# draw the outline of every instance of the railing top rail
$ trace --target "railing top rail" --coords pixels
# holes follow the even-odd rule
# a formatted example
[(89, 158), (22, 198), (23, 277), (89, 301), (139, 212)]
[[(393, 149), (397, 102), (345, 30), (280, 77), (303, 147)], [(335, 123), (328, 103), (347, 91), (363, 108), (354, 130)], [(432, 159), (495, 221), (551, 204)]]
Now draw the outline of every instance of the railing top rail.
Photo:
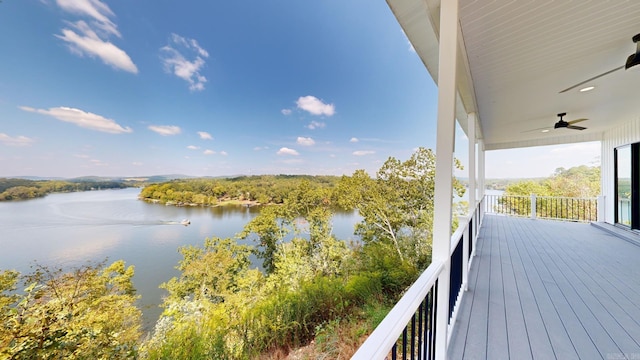
[[(557, 196), (543, 196), (535, 195), (537, 199), (569, 199), (580, 200), (597, 201), (597, 197), (579, 197)], [(527, 199), (531, 197), (531, 195), (519, 195), (499, 194), (489, 194), (484, 196), (493, 197), (498, 197), (498, 198), (502, 197), (523, 198), (527, 198)]]
[(434, 285), (444, 266), (444, 263), (439, 261), (433, 261), (429, 266), (416, 281), (407, 291), (389, 313), (360, 347), (358, 351), (353, 355), (352, 359), (360, 360), (384, 359), (389, 353), (391, 349), (402, 333), (406, 325), (414, 314), (427, 294)]
[(589, 197), (576, 197), (556, 196), (537, 196), (536, 194), (536, 198), (539, 199), (570, 199), (584, 201), (597, 201), (597, 198)]
[(530, 198), (530, 195), (517, 195), (499, 194), (487, 194), (484, 196), (489, 197), (507, 197), (526, 198)]

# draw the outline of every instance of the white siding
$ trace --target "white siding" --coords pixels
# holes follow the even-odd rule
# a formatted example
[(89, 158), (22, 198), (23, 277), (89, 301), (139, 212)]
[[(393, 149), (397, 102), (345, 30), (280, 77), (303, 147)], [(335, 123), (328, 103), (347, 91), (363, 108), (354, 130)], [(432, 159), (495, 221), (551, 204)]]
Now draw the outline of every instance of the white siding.
[(601, 151), (601, 193), (606, 197), (605, 216), (605, 222), (614, 224), (615, 219), (614, 215), (615, 211), (615, 198), (614, 149), (620, 146), (637, 142), (640, 142), (640, 116), (623, 124), (603, 132)]

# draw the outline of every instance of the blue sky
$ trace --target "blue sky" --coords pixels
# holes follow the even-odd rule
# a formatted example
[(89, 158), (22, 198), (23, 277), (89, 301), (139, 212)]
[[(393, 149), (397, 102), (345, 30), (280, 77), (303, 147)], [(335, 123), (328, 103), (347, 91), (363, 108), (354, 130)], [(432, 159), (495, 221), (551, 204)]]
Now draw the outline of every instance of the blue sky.
[[(68, 0), (5, 0), (0, 3), (0, 45), (4, 49), (0, 59), (0, 176), (136, 176), (177, 173), (198, 176), (249, 174), (351, 174), (356, 168), (374, 172), (390, 155), (405, 160), (418, 145), (435, 149), (436, 88), (384, 1), (232, 1), (222, 2), (147, 0), (132, 1)], [(464, 159), (467, 145), (463, 135), (458, 130), (460, 157)], [(492, 164), (487, 163), (487, 175), (492, 176)], [(500, 153), (495, 165), (504, 163)], [(494, 174), (501, 177), (501, 167)]]

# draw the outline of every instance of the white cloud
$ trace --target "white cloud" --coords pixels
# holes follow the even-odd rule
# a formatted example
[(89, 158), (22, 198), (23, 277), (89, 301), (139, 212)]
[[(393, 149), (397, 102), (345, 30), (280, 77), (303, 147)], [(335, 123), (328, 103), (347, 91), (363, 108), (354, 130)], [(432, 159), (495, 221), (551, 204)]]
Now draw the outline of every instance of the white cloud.
[(68, 43), (69, 48), (73, 53), (81, 56), (98, 57), (106, 64), (116, 69), (122, 70), (133, 73), (138, 73), (137, 67), (133, 62), (127, 53), (110, 42), (100, 39), (96, 33), (83, 21), (79, 21), (74, 24), (70, 24), (79, 32), (77, 33), (71, 29), (67, 28), (62, 29), (62, 35), (54, 35)]
[(296, 150), (285, 147), (282, 147), (277, 153), (277, 155), (291, 155), (295, 156), (299, 155), (299, 154)]
[(137, 67), (127, 53), (108, 40), (109, 36), (122, 37), (116, 25), (110, 18), (116, 16), (109, 7), (100, 0), (55, 0), (59, 7), (66, 12), (89, 18), (89, 22), (82, 20), (74, 22), (66, 22), (68, 26), (62, 29), (60, 34), (54, 36), (66, 42), (71, 52), (80, 56), (98, 57), (106, 64), (116, 69), (138, 74)]
[(198, 146), (190, 145), (186, 147), (188, 148), (186, 149), (194, 150), (198, 150), (199, 148)]
[(89, 155), (83, 154), (76, 154), (73, 156), (79, 158), (84, 159), (88, 159), (89, 157)]
[(225, 151), (220, 151), (220, 153), (219, 154), (223, 156), (227, 156), (229, 154)]
[(327, 125), (323, 122), (313, 121), (311, 123), (307, 125), (307, 128), (313, 130), (320, 128), (323, 128)]
[(315, 141), (310, 137), (298, 137), (297, 140), (297, 144), (305, 146), (311, 146), (315, 144)]
[(60, 8), (67, 12), (90, 17), (96, 21), (96, 25), (105, 32), (121, 37), (117, 27), (109, 18), (115, 16), (115, 15), (110, 8), (99, 0), (56, 0), (56, 2)]
[(148, 126), (148, 128), (153, 131), (163, 136), (167, 136), (176, 135), (181, 133), (181, 131), (180, 127), (176, 126), (168, 125), (152, 125)]
[(282, 109), (281, 112), (283, 115), (290, 115), (292, 112), (292, 110), (290, 109)]
[(198, 131), (200, 132), (197, 132), (201, 139), (206, 140), (212, 140), (213, 138), (209, 133), (202, 131)]
[(192, 91), (202, 91), (207, 80), (200, 72), (205, 63), (205, 59), (209, 56), (208, 52), (199, 45), (196, 40), (185, 38), (176, 34), (172, 34), (168, 44), (160, 49), (163, 53), (162, 60), (163, 65), (166, 71), (173, 74), (189, 83), (189, 89)]
[(141, 166), (144, 164), (141, 162), (132, 162), (132, 165), (135, 166)]
[(33, 112), (53, 117), (59, 120), (71, 123), (81, 127), (93, 130), (115, 134), (122, 133), (130, 133), (134, 130), (128, 127), (123, 127), (112, 120), (99, 115), (74, 108), (64, 107), (58, 107), (46, 109), (37, 109), (25, 106), (18, 107), (24, 111)]
[(0, 142), (8, 146), (28, 146), (35, 141), (33, 139), (23, 136), (12, 137), (6, 134), (2, 133), (0, 133)]
[(359, 142), (359, 139), (355, 137), (353, 137), (349, 140), (351, 143), (355, 143)]
[(335, 112), (335, 108), (333, 104), (325, 104), (319, 99), (313, 96), (305, 96), (299, 98), (296, 103), (297, 107), (310, 113), (314, 115), (321, 115), (332, 116)]
[(360, 151), (355, 151), (354, 150), (353, 155), (358, 156), (363, 156), (368, 155), (375, 154), (375, 151), (363, 150), (358, 150)]
[(208, 149), (207, 149), (202, 153), (206, 155), (211, 155), (215, 154), (215, 151)]

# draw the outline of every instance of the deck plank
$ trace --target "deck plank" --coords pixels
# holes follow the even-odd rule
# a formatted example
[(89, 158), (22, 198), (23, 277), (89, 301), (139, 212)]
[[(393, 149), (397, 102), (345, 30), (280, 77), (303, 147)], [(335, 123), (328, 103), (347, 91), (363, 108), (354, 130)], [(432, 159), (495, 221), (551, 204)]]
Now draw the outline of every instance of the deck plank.
[(516, 358), (521, 359), (640, 358), (640, 268), (637, 264), (640, 257), (640, 247), (587, 224), (539, 220), (487, 215), (481, 228), (469, 277), (469, 289), (463, 298), (449, 348), (450, 359)]

